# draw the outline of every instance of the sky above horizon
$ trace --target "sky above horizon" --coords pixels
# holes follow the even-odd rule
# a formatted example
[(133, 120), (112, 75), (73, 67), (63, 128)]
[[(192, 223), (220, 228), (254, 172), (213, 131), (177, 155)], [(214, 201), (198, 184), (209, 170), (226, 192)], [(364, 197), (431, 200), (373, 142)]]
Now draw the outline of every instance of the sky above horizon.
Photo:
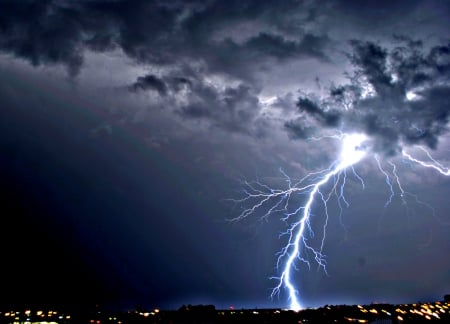
[(288, 208), (264, 217), (277, 200), (268, 202), (241, 220), (229, 222), (258, 201), (243, 200), (249, 192), (284, 189), (311, 173), (328, 169), (340, 156), (342, 134), (366, 134), (365, 156), (335, 186), (324, 184), (323, 194), (330, 199), (326, 209), (321, 199), (312, 205), (309, 242), (315, 247), (323, 245), (327, 271), (314, 262), (314, 255), (305, 252), (311, 267), (299, 261), (293, 275), (302, 305), (312, 307), (331, 304), (435, 300), (450, 292), (450, 215), (449, 211), (450, 177), (408, 159), (405, 153), (446, 170), (450, 165), (450, 138), (448, 130), (450, 111), (450, 0), (362, 1), (218, 1), (129, 1), (1, 0), (0, 5), (0, 124), (1, 252), (5, 266), (1, 277), (2, 305), (52, 303), (177, 308), (183, 304), (214, 304), (219, 308), (289, 307), (288, 294), (284, 288), (275, 299), (269, 296), (282, 269), (276, 267), (278, 254), (287, 243), (286, 231), (298, 215), (286, 222), (282, 217), (305, 204), (307, 193), (291, 195)]

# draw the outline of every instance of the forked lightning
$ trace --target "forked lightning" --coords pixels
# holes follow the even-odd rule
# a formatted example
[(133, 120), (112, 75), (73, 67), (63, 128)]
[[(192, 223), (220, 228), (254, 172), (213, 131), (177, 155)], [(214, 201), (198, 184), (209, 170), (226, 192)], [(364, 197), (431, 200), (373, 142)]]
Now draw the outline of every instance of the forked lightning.
[[(309, 174), (295, 183), (282, 171), (288, 185), (287, 189), (274, 189), (260, 182), (245, 182), (244, 197), (233, 201), (243, 204), (252, 202), (251, 206), (243, 210), (241, 214), (231, 220), (235, 221), (240, 220), (264, 210), (263, 219), (274, 213), (281, 212), (285, 215), (281, 219), (289, 224), (288, 230), (284, 233), (288, 236), (287, 242), (278, 254), (277, 263), (277, 269), (281, 269), (279, 276), (272, 278), (277, 280), (277, 285), (273, 288), (271, 296), (279, 295), (282, 289), (286, 289), (289, 297), (289, 308), (293, 310), (299, 310), (303, 307), (300, 302), (300, 294), (292, 277), (292, 272), (298, 269), (297, 262), (302, 262), (311, 267), (310, 259), (314, 259), (317, 265), (326, 272), (326, 261), (323, 252), (326, 226), (328, 222), (328, 211), (327, 204), (332, 194), (336, 195), (339, 206), (343, 203), (348, 206), (348, 202), (344, 196), (344, 190), (348, 169), (359, 180), (364, 188), (364, 182), (353, 167), (370, 155), (370, 140), (365, 134), (341, 134), (334, 137), (340, 140), (342, 144), (339, 158), (327, 169)], [(323, 236), (319, 247), (315, 247), (309, 242), (314, 235), (311, 225), (311, 210), (316, 200), (321, 201), (324, 207), (325, 220)], [(390, 193), (385, 206), (390, 204), (394, 196), (394, 185), (397, 186), (403, 201), (406, 194), (413, 195), (406, 192), (403, 188), (393, 162), (388, 162), (392, 168), (391, 174), (383, 168), (377, 155), (371, 154), (375, 159), (379, 169), (385, 177)], [(401, 151), (404, 158), (421, 166), (434, 169), (446, 176), (450, 176), (450, 170), (434, 159), (426, 149), (422, 148), (430, 161), (423, 161), (415, 158), (405, 151)], [(305, 203), (293, 209), (289, 207), (293, 194), (303, 194), (307, 197)]]

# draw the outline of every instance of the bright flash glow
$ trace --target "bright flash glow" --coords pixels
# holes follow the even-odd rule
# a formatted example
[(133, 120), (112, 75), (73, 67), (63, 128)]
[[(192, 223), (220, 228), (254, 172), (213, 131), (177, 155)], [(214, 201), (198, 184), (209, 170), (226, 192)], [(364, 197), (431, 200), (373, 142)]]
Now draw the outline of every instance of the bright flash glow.
[(340, 159), (340, 165), (335, 169), (340, 169), (339, 171), (361, 161), (367, 153), (363, 145), (367, 138), (364, 134), (353, 134), (351, 135), (344, 135), (342, 149)]
[[(279, 295), (282, 289), (286, 289), (289, 297), (290, 309), (297, 311), (302, 308), (298, 289), (292, 277), (293, 270), (299, 270), (298, 263), (305, 263), (310, 269), (312, 260), (326, 273), (326, 262), (323, 250), (327, 225), (329, 217), (327, 205), (332, 196), (335, 196), (342, 215), (343, 205), (350, 206), (344, 195), (347, 173), (351, 172), (364, 188), (364, 182), (353, 167), (369, 155), (369, 138), (364, 134), (340, 134), (332, 137), (341, 141), (341, 148), (339, 157), (329, 168), (309, 174), (295, 182), (280, 170), (287, 183), (287, 189), (274, 189), (265, 184), (258, 181), (250, 182), (244, 181), (244, 197), (240, 199), (232, 199), (233, 203), (250, 204), (249, 208), (244, 208), (240, 215), (232, 219), (232, 221), (241, 220), (260, 211), (265, 210), (261, 218), (265, 219), (270, 215), (280, 212), (284, 214), (282, 220), (288, 224), (288, 229), (283, 234), (288, 237), (287, 242), (279, 252), (276, 265), (280, 271), (280, 275), (272, 278), (278, 281), (272, 291), (271, 297)], [(406, 206), (408, 197), (434, 212), (431, 206), (417, 199), (415, 195), (408, 192), (403, 188), (396, 166), (392, 161), (388, 161), (389, 168), (383, 168), (378, 155), (372, 154), (381, 172), (390, 191), (390, 195), (384, 207), (389, 205), (395, 194), (394, 188), (399, 191), (402, 201)], [(311, 225), (311, 210), (316, 202), (322, 203), (325, 219), (320, 245), (311, 243), (314, 235)], [(449, 176), (450, 170), (431, 157), (430, 153), (422, 148), (431, 162), (425, 162), (414, 158), (403, 150), (403, 157), (424, 167), (432, 168), (444, 175)], [(295, 199), (294, 194), (306, 195), (304, 204), (294, 208), (290, 206)]]
[(407, 101), (413, 101), (420, 100), (422, 97), (414, 92), (413, 91), (409, 91), (406, 93), (406, 97)]

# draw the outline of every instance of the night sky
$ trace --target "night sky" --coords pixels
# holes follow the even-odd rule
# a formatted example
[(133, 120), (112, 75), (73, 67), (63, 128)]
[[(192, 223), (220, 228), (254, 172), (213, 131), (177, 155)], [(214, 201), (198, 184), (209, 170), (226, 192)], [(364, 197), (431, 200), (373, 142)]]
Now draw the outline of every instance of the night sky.
[[(229, 222), (252, 204), (250, 200), (234, 202), (246, 196), (245, 180), (262, 190), (287, 188), (289, 182), (329, 167), (341, 152), (337, 134), (362, 133), (369, 137), (368, 156), (349, 170), (341, 199), (342, 177), (335, 191), (330, 184), (322, 189), (325, 194), (331, 193), (327, 210), (321, 200), (312, 206), (310, 226), (316, 235), (308, 241), (317, 247), (324, 235), (325, 210), (329, 214), (323, 246), (327, 269), (319, 268), (310, 253), (311, 269), (299, 260), (293, 275), (304, 307), (338, 304), (381, 302), (399, 303), (442, 299), (450, 290), (450, 177), (407, 160), (402, 151), (443, 168), (450, 167), (450, 0), (355, 1), (300, 1), (192, 0), (186, 1), (0, 0), (0, 241), (2, 265), (0, 280), (0, 305), (102, 305), (106, 307), (157, 307), (175, 310), (183, 304), (214, 304), (217, 308), (286, 307), (290, 304), (284, 288), (277, 297), (269, 298), (281, 269), (276, 268), (277, 254), (286, 244), (289, 223), (282, 220), (287, 209), (264, 216), (271, 206), (266, 204), (244, 219)], [(291, 196), (290, 211), (306, 203), (306, 193)]]

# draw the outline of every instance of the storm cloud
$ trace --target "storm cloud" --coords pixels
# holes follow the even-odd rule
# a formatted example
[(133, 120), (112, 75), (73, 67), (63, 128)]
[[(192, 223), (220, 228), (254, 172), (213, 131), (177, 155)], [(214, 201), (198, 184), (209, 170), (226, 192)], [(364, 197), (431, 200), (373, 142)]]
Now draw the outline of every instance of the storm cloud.
[(167, 88), (165, 82), (160, 79), (154, 75), (151, 74), (140, 77), (138, 77), (136, 81), (130, 86), (130, 90), (136, 92), (140, 90), (147, 90), (151, 89), (157, 91), (161, 96), (165, 96), (167, 92)]
[(260, 104), (256, 91), (251, 85), (243, 83), (234, 86), (230, 85), (226, 85), (219, 87), (209, 84), (199, 74), (188, 73), (189, 77), (184, 77), (171, 73), (160, 78), (150, 74), (142, 77), (138, 77), (136, 81), (127, 88), (132, 92), (150, 91), (159, 94), (158, 98), (149, 97), (148, 99), (155, 106), (159, 106), (164, 109), (170, 109), (177, 115), (184, 119), (202, 121), (206, 122), (209, 127), (255, 136), (261, 135), (263, 131), (256, 120), (259, 118)]
[(277, 64), (311, 58), (319, 61), (330, 62), (326, 49), (331, 42), (328, 35), (305, 29), (320, 16), (318, 6), (294, 1), (279, 3), (256, 1), (210, 1), (134, 1), (132, 6), (128, 1), (80, 1), (74, 2), (49, 0), (41, 1), (28, 0), (24, 2), (4, 1), (0, 2), (0, 51), (25, 60), (35, 66), (64, 66), (72, 77), (76, 78), (82, 69), (87, 52), (104, 53), (119, 51), (136, 64), (150, 71), (142, 74), (125, 87), (137, 96), (151, 91), (160, 97), (147, 103), (151, 107), (163, 107), (173, 110), (177, 116), (194, 120), (207, 121), (212, 127), (261, 136), (265, 121), (258, 117), (261, 108), (258, 98), (261, 88), (258, 73), (269, 71)]
[(434, 46), (425, 50), (421, 41), (416, 41), (403, 37), (395, 37), (395, 46), (389, 49), (373, 42), (351, 40), (352, 51), (348, 56), (355, 70), (350, 76), (347, 84), (330, 87), (326, 95), (322, 97), (304, 94), (297, 101), (299, 117), (284, 124), (293, 137), (306, 138), (313, 135), (311, 129), (313, 125), (333, 131), (344, 132), (360, 132), (370, 135), (373, 140), (373, 150), (389, 155), (394, 155), (401, 151), (402, 147), (416, 144), (435, 149), (439, 141), (439, 137), (448, 131), (447, 125), (450, 115), (450, 82), (448, 78), (450, 71), (450, 46), (446, 44)]
[[(28, 0), (23, 2), (9, 1), (2, 1), (0, 5), (0, 49), (4, 52), (11, 53), (30, 62), (34, 65), (57, 64), (64, 64), (72, 74), (77, 74), (82, 65), (85, 50), (101, 52), (119, 48), (130, 57), (141, 63), (161, 65), (178, 64), (184, 61), (199, 60), (205, 62), (209, 70), (249, 77), (247, 63), (269, 58), (284, 60), (294, 57), (309, 56), (325, 59), (324, 47), (328, 41), (326, 36), (302, 32), (295, 37), (291, 36), (300, 29), (288, 23), (294, 19), (288, 9), (305, 9), (308, 13), (301, 19), (308, 22), (313, 14), (306, 6), (293, 1), (287, 1), (275, 6), (271, 2), (249, 1), (206, 2), (202, 1), (151, 1), (139, 0), (130, 5), (128, 1), (79, 1), (73, 2), (49, 0), (40, 1)], [(234, 28), (243, 27), (245, 32), (236, 34)], [(231, 64), (236, 69), (230, 69)]]
[[(119, 49), (136, 63), (151, 70), (139, 76), (126, 87), (134, 94), (153, 92), (160, 98), (148, 101), (150, 106), (168, 107), (183, 118), (207, 121), (213, 127), (250, 134), (260, 134), (269, 121), (263, 115), (259, 96), (264, 90), (259, 79), (262, 73), (267, 79), (277, 65), (302, 60), (313, 59), (324, 64), (331, 64), (341, 50), (327, 32), (327, 19), (332, 22), (331, 9), (341, 17), (361, 11), (360, 18), (375, 22), (383, 15), (392, 16), (385, 10), (375, 10), (378, 5), (368, 1), (365, 9), (358, 4), (344, 2), (337, 4), (331, 2), (321, 7), (309, 2), (285, 1), (278, 3), (263, 1), (171, 1), (135, 1), (131, 7), (127, 1), (29, 1), (2, 1), (0, 5), (0, 51), (22, 58), (34, 65), (64, 65), (72, 76), (79, 74), (87, 51), (106, 53)], [(350, 41), (351, 49), (346, 55), (354, 71), (349, 71), (348, 84), (330, 86), (327, 96), (309, 95), (299, 84), (297, 88), (303, 93), (290, 110), (295, 114), (283, 122), (291, 138), (309, 138), (318, 128), (348, 132), (365, 132), (373, 138), (375, 151), (390, 155), (398, 153), (403, 145), (420, 144), (435, 149), (441, 135), (446, 132), (449, 115), (449, 44), (425, 46), (421, 40), (414, 40), (404, 36), (393, 36), (389, 43), (355, 39)], [(418, 10), (420, 3), (407, 1), (394, 5), (394, 13)], [(276, 98), (282, 98), (287, 93), (279, 93)]]

